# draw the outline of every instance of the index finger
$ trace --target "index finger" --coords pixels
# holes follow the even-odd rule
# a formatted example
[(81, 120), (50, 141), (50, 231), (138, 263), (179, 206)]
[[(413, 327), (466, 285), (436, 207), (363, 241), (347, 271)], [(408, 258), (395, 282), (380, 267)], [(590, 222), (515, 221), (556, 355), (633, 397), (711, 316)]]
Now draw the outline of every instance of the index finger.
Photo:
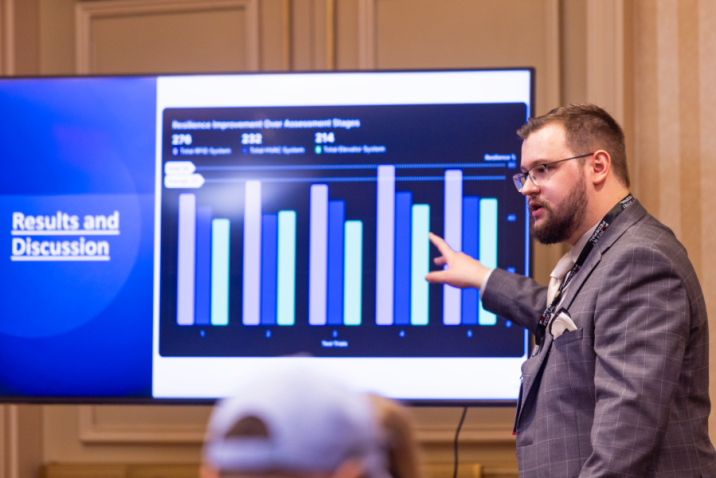
[(454, 252), (446, 242), (440, 237), (430, 232), (429, 235), (430, 240), (440, 252), (444, 256), (448, 256), (454, 253)]

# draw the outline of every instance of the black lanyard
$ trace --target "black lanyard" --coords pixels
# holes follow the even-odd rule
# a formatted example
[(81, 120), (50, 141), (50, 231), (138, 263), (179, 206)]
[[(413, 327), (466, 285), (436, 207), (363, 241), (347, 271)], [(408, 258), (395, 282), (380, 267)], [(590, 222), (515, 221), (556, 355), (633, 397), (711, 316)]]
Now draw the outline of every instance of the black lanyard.
[(536, 346), (532, 355), (536, 355), (541, 350), (545, 337), (546, 329), (554, 313), (555, 309), (561, 301), (563, 292), (576, 274), (584, 264), (586, 260), (603, 233), (621, 212), (632, 204), (634, 200), (633, 196), (629, 194), (612, 208), (601, 221), (597, 226), (589, 240), (585, 245), (573, 267), (565, 276), (560, 286), (556, 295), (540, 317), (535, 335), (536, 339)]

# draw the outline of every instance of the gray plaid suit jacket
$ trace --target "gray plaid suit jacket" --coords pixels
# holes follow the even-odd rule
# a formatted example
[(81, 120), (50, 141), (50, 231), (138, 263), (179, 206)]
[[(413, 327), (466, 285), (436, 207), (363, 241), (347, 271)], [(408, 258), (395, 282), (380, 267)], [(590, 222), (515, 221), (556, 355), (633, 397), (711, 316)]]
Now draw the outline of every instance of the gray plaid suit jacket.
[[(517, 455), (521, 477), (553, 478), (558, 477), (716, 477), (716, 454), (708, 436), (707, 421), (710, 410), (708, 366), (708, 328), (705, 304), (699, 282), (685, 250), (670, 230), (648, 214), (637, 201), (619, 215), (601, 238), (568, 288), (561, 306), (567, 308), (578, 328), (555, 339), (548, 333), (542, 351), (522, 365), (523, 381), (516, 417)], [(546, 304), (546, 289), (530, 279), (496, 269), (489, 278), (482, 299), (485, 308), (534, 332)]]

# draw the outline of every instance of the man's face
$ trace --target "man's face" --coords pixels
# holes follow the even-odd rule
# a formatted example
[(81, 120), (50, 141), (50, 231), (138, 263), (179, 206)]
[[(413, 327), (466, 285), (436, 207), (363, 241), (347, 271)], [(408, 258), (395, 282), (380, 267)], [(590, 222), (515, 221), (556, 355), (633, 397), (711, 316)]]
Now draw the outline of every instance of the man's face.
[[(586, 184), (583, 168), (579, 161), (575, 159), (549, 166), (547, 172), (547, 181), (541, 181), (538, 187), (529, 178), (523, 187), (522, 192), (528, 199), (531, 218), (531, 231), (536, 239), (544, 244), (550, 244), (567, 241), (576, 231), (587, 207)], [(567, 147), (565, 132), (560, 124), (550, 124), (533, 133), (523, 142), (521, 168), (525, 172), (537, 165), (544, 164), (575, 156), (584, 152), (573, 152)]]

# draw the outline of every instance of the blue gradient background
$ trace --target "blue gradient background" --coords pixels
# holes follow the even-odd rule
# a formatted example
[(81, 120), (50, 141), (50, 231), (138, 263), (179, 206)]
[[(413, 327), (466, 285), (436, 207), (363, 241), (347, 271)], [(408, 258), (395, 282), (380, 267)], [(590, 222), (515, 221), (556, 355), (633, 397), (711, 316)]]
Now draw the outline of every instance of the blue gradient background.
[[(5, 226), (1, 244), (6, 253), (0, 256), (0, 299), (3, 305), (0, 315), (0, 395), (60, 397), (151, 397), (151, 392), (155, 126), (156, 80), (152, 78), (81, 78), (52, 80), (8, 79), (0, 80), (0, 138), (2, 166), (0, 177), (0, 219)], [(52, 214), (58, 210), (74, 214), (111, 214), (115, 209), (120, 211), (120, 236), (106, 236), (112, 246), (110, 263), (22, 263), (10, 261), (11, 211), (29, 214)]]

